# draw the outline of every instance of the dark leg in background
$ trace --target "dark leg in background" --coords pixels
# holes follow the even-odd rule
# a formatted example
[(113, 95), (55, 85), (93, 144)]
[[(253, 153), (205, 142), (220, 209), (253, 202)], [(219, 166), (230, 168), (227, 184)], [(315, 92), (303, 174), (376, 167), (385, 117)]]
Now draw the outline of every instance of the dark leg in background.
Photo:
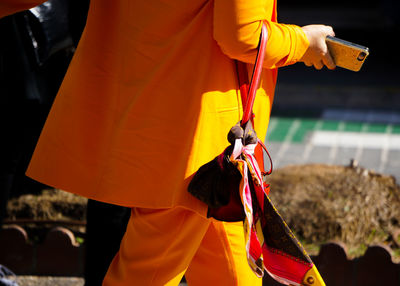
[(88, 200), (87, 209), (87, 222), (85, 243), (86, 247), (86, 253), (84, 277), (85, 279), (85, 286), (100, 286), (112, 260), (119, 249), (120, 243), (126, 229), (126, 226), (130, 217), (131, 208), (129, 208), (100, 202), (93, 200)]

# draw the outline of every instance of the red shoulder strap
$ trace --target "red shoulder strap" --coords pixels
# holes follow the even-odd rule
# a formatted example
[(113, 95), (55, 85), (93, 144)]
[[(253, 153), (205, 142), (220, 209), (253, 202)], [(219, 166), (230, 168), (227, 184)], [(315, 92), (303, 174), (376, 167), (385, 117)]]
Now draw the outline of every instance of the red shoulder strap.
[(258, 49), (255, 63), (250, 83), (248, 81), (248, 77), (246, 64), (242, 62), (237, 61), (237, 70), (240, 90), (243, 108), (242, 126), (249, 120), (252, 119), (252, 111), (256, 93), (256, 91), (259, 85), (265, 53), (265, 49), (267, 41), (268, 36), (268, 32), (264, 23), (262, 27)]
[[(242, 127), (246, 124), (248, 120), (253, 120), (254, 115), (252, 111), (257, 89), (259, 85), (260, 81), (263, 63), (264, 62), (265, 50), (268, 36), (268, 32), (264, 23), (262, 27), (258, 49), (255, 63), (250, 83), (249, 83), (246, 63), (236, 61), (237, 73), (241, 97), (243, 108), (243, 116), (241, 121)], [(271, 156), (262, 141), (258, 138), (258, 143), (255, 152), (255, 156), (262, 171), (262, 175), (268, 175), (272, 172), (273, 166)], [(266, 172), (263, 167), (264, 163), (263, 154), (263, 150), (265, 151), (269, 159), (270, 163), (270, 170)]]

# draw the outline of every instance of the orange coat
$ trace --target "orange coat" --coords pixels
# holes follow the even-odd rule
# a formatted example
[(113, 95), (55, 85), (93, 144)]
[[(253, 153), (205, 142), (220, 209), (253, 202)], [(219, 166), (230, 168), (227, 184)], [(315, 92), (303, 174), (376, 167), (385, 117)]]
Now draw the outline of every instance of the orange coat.
[[(191, 175), (202, 165), (221, 152), (228, 144), (226, 136), (231, 126), (239, 121), (242, 113), (236, 73), (233, 58), (249, 63), (254, 62), (262, 21), (266, 23), (269, 33), (262, 82), (257, 94), (254, 110), (256, 116), (255, 125), (259, 138), (265, 138), (273, 97), (278, 67), (294, 63), (301, 58), (309, 44), (300, 27), (276, 23), (276, 4), (274, 0), (193, 0), (189, 1), (169, 0), (158, 1), (106, 0), (91, 0), (87, 24), (76, 52), (50, 113), (27, 171), (27, 175), (46, 184), (93, 199), (128, 206), (152, 208), (166, 208), (179, 205), (204, 213), (206, 206), (186, 192), (186, 188)], [(0, 16), (33, 6), (41, 2), (33, 0), (0, 0)]]

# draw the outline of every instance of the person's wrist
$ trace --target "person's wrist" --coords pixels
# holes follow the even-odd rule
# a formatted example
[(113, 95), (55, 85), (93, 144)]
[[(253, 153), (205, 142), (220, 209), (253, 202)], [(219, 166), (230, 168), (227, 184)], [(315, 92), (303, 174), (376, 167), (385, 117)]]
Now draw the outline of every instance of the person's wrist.
[(307, 34), (302, 27), (293, 25), (293, 27), (296, 31), (296, 39), (297, 37), (296, 44), (296, 52), (293, 57), (294, 61), (298, 62), (302, 62), (302, 60), (310, 46), (310, 42)]

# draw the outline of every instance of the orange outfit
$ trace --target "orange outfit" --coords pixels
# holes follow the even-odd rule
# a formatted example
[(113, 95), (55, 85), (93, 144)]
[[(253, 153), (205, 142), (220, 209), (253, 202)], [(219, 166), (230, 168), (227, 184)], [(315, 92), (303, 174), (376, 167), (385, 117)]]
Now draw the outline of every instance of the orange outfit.
[[(223, 223), (202, 217), (198, 213), (179, 207), (174, 208), (153, 210), (134, 208), (119, 252), (113, 260), (102, 286), (145, 285), (159, 286), (164, 285), (178, 285), (184, 274), (188, 284), (192, 286), (215, 285), (230, 285), (261, 286), (262, 280), (253, 273), (247, 263), (242, 223)], [(149, 242), (148, 237), (155, 237), (160, 238)], [(170, 221), (174, 221), (174, 227), (171, 227)]]
[[(104, 0), (91, 0), (86, 28), (52, 108), (26, 174), (43, 183), (96, 200), (133, 207), (133, 212), (139, 212), (139, 208), (176, 210), (182, 207), (186, 209), (185, 218), (195, 216), (194, 212), (205, 216), (206, 206), (187, 192), (187, 186), (192, 174), (202, 165), (221, 153), (228, 144), (226, 136), (230, 128), (240, 120), (242, 112), (234, 59), (253, 64), (263, 21), (268, 29), (268, 40), (261, 85), (258, 90), (254, 106), (255, 128), (259, 138), (265, 138), (273, 97), (278, 67), (294, 63), (299, 60), (309, 45), (303, 30), (296, 26), (276, 23), (276, 0), (193, 0), (189, 1), (167, 0), (160, 1)], [(122, 264), (115, 258), (106, 281), (115, 281), (115, 273), (128, 271), (138, 258), (127, 255), (138, 247), (157, 244), (156, 238), (128, 230), (120, 252), (127, 258)], [(184, 262), (186, 266), (194, 255), (198, 257), (205, 248), (200, 243), (202, 235), (207, 240), (207, 227), (210, 222), (201, 222), (200, 216), (187, 225), (199, 225), (199, 230), (192, 248), (187, 241), (181, 245), (189, 253)], [(0, 16), (40, 4), (41, 0), (0, 0)], [(161, 220), (166, 224), (165, 232), (160, 233), (164, 245), (172, 239), (187, 239), (187, 235), (175, 232), (178, 237), (174, 238), (168, 233), (173, 227), (167, 218), (177, 217), (178, 212)], [(131, 227), (141, 223), (134, 219), (147, 221), (148, 216), (138, 215), (130, 221)], [(229, 234), (230, 225), (213, 222), (212, 224)], [(245, 247), (235, 239), (222, 245)], [(176, 267), (183, 272), (185, 267)]]
[[(228, 144), (226, 137), (228, 130), (241, 119), (241, 106), (233, 58), (250, 63), (254, 62), (262, 21), (266, 23), (269, 31), (262, 83), (257, 95), (254, 110), (256, 117), (255, 127), (259, 137), (264, 138), (271, 108), (276, 78), (276, 67), (294, 63), (302, 56), (308, 46), (308, 42), (302, 30), (296, 26), (276, 23), (275, 0), (195, 0), (182, 2), (175, 0), (159, 1), (91, 0), (86, 28), (52, 108), (27, 172), (28, 176), (43, 183), (90, 198), (116, 204), (149, 208), (166, 208), (179, 205), (204, 213), (206, 207), (186, 191), (189, 177), (202, 165), (221, 152)], [(44, 2), (37, 0), (0, 0), (0, 16)]]

